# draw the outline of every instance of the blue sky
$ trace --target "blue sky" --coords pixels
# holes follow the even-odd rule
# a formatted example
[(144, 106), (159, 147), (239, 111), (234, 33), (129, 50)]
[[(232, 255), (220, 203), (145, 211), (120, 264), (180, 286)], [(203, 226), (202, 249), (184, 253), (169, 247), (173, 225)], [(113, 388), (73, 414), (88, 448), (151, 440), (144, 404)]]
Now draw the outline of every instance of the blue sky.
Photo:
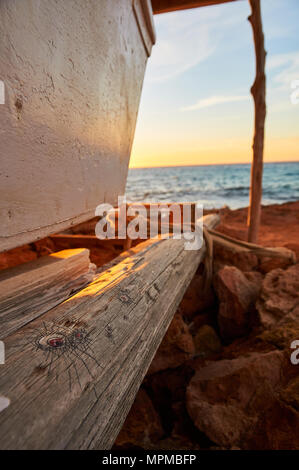
[[(155, 166), (193, 164), (247, 162), (251, 161), (251, 148), (253, 128), (253, 105), (250, 90), (255, 74), (255, 60), (251, 26), (247, 20), (250, 13), (248, 0), (242, 0), (230, 3), (154, 16), (157, 39), (147, 66), (130, 166)], [(291, 81), (299, 78), (299, 0), (262, 0), (262, 10), (267, 56), (267, 107), (265, 161), (299, 160), (299, 106), (290, 102)]]

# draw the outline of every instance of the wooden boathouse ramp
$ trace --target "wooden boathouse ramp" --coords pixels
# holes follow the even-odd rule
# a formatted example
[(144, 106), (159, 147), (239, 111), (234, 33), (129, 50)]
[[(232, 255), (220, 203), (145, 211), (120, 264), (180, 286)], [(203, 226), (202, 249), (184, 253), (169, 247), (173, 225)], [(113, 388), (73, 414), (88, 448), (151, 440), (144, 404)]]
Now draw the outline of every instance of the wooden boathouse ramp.
[[(109, 449), (117, 436), (143, 379), (160, 343), (187, 288), (206, 252), (205, 243), (200, 250), (192, 251), (185, 250), (185, 239), (150, 239), (124, 253), (96, 277), (93, 282), (73, 296), (46, 312), (40, 310), (41, 315), (27, 325), (16, 325), (15, 330), (5, 338), (6, 360), (1, 366), (0, 387), (1, 400), (8, 399), (10, 404), (0, 412), (0, 448), (5, 449)], [(219, 222), (218, 214), (204, 215), (204, 224), (211, 229)], [(1, 328), (6, 329), (5, 316), (2, 316)], [(32, 319), (30, 310), (23, 315)], [(49, 352), (49, 345), (53, 345), (54, 351)], [(79, 342), (87, 338), (86, 344)], [(35, 275), (39, 278), (37, 269)]]

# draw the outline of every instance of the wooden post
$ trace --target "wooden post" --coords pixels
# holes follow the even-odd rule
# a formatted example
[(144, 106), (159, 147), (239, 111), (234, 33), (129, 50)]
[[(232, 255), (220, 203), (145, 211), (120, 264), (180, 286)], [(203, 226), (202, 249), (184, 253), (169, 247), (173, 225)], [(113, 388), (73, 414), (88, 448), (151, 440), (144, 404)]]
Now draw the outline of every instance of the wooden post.
[(251, 91), (254, 100), (255, 108), (255, 127), (253, 143), (253, 158), (251, 172), (250, 201), (248, 215), (248, 242), (257, 243), (261, 212), (262, 185), (263, 165), (264, 129), (266, 113), (266, 104), (265, 100), (266, 90), (265, 64), (266, 52), (264, 48), (264, 36), (262, 26), (260, 0), (249, 0), (252, 13), (248, 19), (252, 26), (256, 58), (256, 76)]

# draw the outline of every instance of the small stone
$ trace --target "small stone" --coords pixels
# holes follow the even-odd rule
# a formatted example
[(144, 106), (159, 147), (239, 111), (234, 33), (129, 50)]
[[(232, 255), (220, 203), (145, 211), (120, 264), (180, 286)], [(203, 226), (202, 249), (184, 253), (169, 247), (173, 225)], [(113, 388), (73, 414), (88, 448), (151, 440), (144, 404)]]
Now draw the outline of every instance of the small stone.
[(203, 325), (197, 332), (194, 338), (195, 349), (197, 354), (202, 354), (205, 358), (212, 354), (215, 354), (220, 352), (222, 348), (220, 340), (214, 329), (208, 325)]

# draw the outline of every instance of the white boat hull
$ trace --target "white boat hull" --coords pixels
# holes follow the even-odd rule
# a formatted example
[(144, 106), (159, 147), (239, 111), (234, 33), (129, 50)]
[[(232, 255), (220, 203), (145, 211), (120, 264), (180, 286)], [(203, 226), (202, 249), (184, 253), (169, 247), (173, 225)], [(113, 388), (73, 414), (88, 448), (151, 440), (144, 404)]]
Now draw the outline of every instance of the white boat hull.
[(154, 40), (151, 18), (150, 2), (146, 0), (91, 0), (87, 1), (77, 0), (2, 0), (0, 4), (0, 59), (0, 78), (5, 84), (5, 103), (0, 106), (0, 122), (1, 134), (0, 145), (1, 167), (0, 186), (1, 190), (0, 209), (0, 252), (12, 248), (56, 232), (93, 217), (96, 206), (102, 202), (117, 203), (117, 196), (124, 193), (128, 166), (146, 63)]

